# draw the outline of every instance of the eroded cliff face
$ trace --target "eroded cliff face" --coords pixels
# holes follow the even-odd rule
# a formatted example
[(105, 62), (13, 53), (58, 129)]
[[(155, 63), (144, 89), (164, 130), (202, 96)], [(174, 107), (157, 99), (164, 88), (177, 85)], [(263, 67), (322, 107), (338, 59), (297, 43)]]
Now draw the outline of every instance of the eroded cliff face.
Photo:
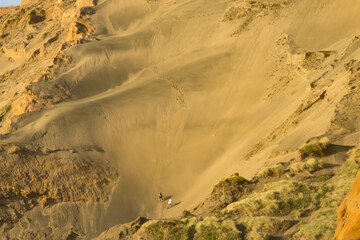
[(29, 5), (35, 4), (40, 1), (38, 0), (21, 0), (21, 7), (25, 7)]
[[(38, 1), (23, 1), (20, 7), (5, 8), (0, 10), (0, 101), (1, 109), (0, 116), (1, 120), (0, 129), (1, 134), (8, 134), (15, 130), (12, 126), (14, 119), (19, 119), (21, 114), (38, 111), (44, 108), (48, 108), (69, 98), (72, 94), (65, 84), (51, 82), (69, 69), (71, 58), (63, 54), (64, 50), (85, 40), (93, 30), (88, 18), (94, 13), (93, 3), (89, 1), (54, 1), (40, 0)], [(47, 233), (27, 221), (25, 215), (37, 208), (44, 209), (60, 203), (73, 202), (94, 203), (108, 201), (112, 186), (118, 177), (116, 171), (111, 171), (106, 162), (95, 162), (90, 160), (85, 156), (80, 156), (74, 149), (48, 148), (26, 142), (12, 144), (2, 141), (0, 149), (1, 169), (0, 179), (1, 209), (0, 213), (1, 225), (1, 238), (15, 239), (21, 236), (26, 239), (39, 239), (44, 238), (65, 239), (75, 234), (70, 230), (74, 227), (64, 225)], [(34, 231), (26, 232), (25, 228), (14, 230), (14, 225), (23, 220)], [(88, 146), (83, 152), (101, 152), (102, 150), (95, 146)], [(40, 138), (47, 132), (44, 128), (35, 138)]]
[(2, 134), (11, 132), (12, 129), (11, 124), (14, 116), (29, 112), (36, 111), (62, 101), (70, 97), (70, 93), (68, 89), (60, 84), (53, 84), (50, 80), (64, 72), (68, 69), (69, 58), (63, 55), (63, 51), (69, 47), (78, 44), (83, 39), (89, 35), (93, 28), (89, 23), (88, 18), (94, 11), (89, 1), (44, 1), (26, 2), (10, 11), (3, 14), (0, 19), (0, 32), (1, 36), (0, 45), (0, 61), (2, 65), (0, 76), (1, 82), (0, 86), (1, 92), (0, 102), (2, 106), (0, 131)]
[(351, 240), (360, 239), (360, 207), (359, 209), (360, 203), (360, 172), (359, 172), (354, 183), (353, 183), (352, 187), (347, 195), (341, 204), (337, 211), (337, 226), (335, 234), (333, 240)]

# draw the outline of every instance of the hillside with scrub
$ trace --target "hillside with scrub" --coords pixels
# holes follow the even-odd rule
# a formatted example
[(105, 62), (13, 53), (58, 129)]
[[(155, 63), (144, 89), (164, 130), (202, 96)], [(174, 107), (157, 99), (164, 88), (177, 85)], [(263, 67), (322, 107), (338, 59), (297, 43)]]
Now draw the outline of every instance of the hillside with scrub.
[[(184, 211), (179, 217), (167, 220), (158, 220), (138, 219), (130, 225), (118, 225), (108, 230), (99, 236), (97, 240), (110, 239), (118, 239), (119, 235), (126, 239), (236, 239), (254, 239), (258, 240), (277, 239), (332, 239), (337, 225), (337, 217), (336, 210), (351, 187), (360, 168), (360, 148), (356, 147), (347, 151), (329, 143), (327, 138), (322, 138), (302, 145), (297, 154), (290, 162), (282, 162), (269, 166), (261, 168), (252, 180), (246, 180), (237, 173), (223, 179), (215, 185), (210, 195), (193, 208)], [(316, 154), (315, 158), (303, 155), (305, 150), (309, 156)], [(316, 147), (322, 145), (321, 150)]]

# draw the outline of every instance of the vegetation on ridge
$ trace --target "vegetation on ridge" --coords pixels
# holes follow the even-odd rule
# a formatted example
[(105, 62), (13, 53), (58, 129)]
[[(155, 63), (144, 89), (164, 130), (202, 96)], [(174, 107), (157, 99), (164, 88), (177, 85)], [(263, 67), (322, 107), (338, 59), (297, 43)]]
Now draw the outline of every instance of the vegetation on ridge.
[(303, 158), (310, 157), (319, 157), (323, 156), (324, 152), (329, 145), (329, 139), (325, 137), (324, 137), (319, 140), (313, 140), (308, 143), (303, 144), (300, 148), (299, 150)]
[[(349, 157), (340, 167), (336, 176), (330, 166), (325, 164), (328, 159), (321, 159), (313, 157), (308, 158), (304, 156), (322, 156), (324, 150), (330, 146), (327, 138), (319, 141), (312, 141), (299, 149), (300, 155), (299, 159), (289, 164), (278, 164), (260, 169), (253, 181), (249, 181), (236, 174), (222, 180), (215, 185), (210, 197), (205, 201), (222, 201), (221, 197), (229, 200), (217, 205), (222, 209), (214, 211), (211, 205), (201, 204), (190, 211), (184, 211), (183, 218), (178, 220), (151, 221), (144, 225), (147, 233), (154, 239), (239, 239), (266, 240), (275, 237), (279, 239), (332, 239), (336, 226), (336, 209), (349, 190), (359, 169), (360, 147), (348, 151)], [(199, 216), (199, 208), (207, 208), (211, 217), (205, 217)]]
[(324, 168), (324, 164), (322, 160), (318, 160), (313, 158), (311, 158), (306, 161), (307, 162), (298, 162), (292, 165), (291, 165), (290, 169), (289, 169), (291, 173), (295, 174), (296, 173), (307, 171), (311, 173), (312, 172), (314, 172)]
[(263, 178), (275, 176), (279, 177), (280, 176), (285, 172), (285, 169), (283, 165), (281, 164), (276, 164), (276, 165), (269, 167), (264, 167), (260, 169), (257, 175), (259, 178)]
[(144, 225), (146, 233), (150, 235), (152, 239), (157, 240), (189, 240), (187, 239), (216, 240), (220, 239), (227, 240), (241, 240), (241, 231), (238, 230), (234, 222), (230, 220), (225, 220), (221, 221), (214, 217), (210, 217), (202, 218), (193, 217), (180, 220), (160, 221), (151, 221), (145, 224)]
[(0, 115), (3, 115), (10, 111), (12, 107), (10, 106), (12, 105), (7, 105), (0, 110)]

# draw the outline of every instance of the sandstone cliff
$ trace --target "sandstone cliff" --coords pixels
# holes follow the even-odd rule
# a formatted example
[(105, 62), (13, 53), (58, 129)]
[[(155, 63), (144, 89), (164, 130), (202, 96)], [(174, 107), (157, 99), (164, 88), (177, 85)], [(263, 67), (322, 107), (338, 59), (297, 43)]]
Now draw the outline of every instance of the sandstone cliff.
[[(69, 89), (62, 84), (50, 82), (67, 70), (70, 58), (64, 55), (63, 51), (71, 46), (78, 44), (89, 35), (93, 28), (89, 23), (89, 17), (94, 13), (93, 4), (88, 1), (47, 1), (23, 1), (21, 7), (3, 8), (0, 12), (0, 80), (0, 87), (1, 91), (0, 100), (1, 107), (0, 116), (1, 121), (0, 132), (4, 134), (14, 131), (12, 123), (19, 115), (47, 108), (70, 97)], [(26, 219), (25, 215), (37, 208), (46, 209), (53, 205), (65, 202), (103, 202), (109, 199), (108, 195), (117, 177), (116, 172), (110, 170), (106, 162), (101, 163), (90, 161), (84, 156), (79, 156), (74, 149), (53, 147), (49, 148), (27, 142), (12, 143), (2, 140), (0, 149), (1, 181), (0, 185), (1, 205), (0, 217), (1, 221), (1, 238), (8, 238), (12, 239), (20, 237), (31, 239), (49, 238), (65, 239), (72, 234), (72, 226), (62, 226), (50, 235), (45, 235), (37, 230), (27, 233), (23, 230), (14, 229), (15, 224)], [(90, 151), (101, 152), (100, 147), (88, 146), (83, 151)], [(33, 139), (40, 138), (47, 132), (44, 128)]]
[[(88, 2), (84, 0), (71, 2), (55, 1), (27, 2), (2, 16), (0, 20), (1, 27), (0, 32), (1, 36), (0, 59), (2, 65), (0, 78), (2, 79), (0, 87), (4, 89), (0, 99), (3, 109), (1, 113), (2, 122), (0, 128), (0, 133), (7, 133), (11, 131), (11, 118), (22, 113), (34, 111), (69, 98), (69, 90), (61, 84), (56, 84), (49, 82), (53, 77), (57, 76), (66, 70), (65, 63), (70, 60), (62, 54), (65, 49), (80, 42), (80, 40), (87, 36), (93, 29), (89, 24), (87, 18), (91, 13), (86, 12)], [(52, 88), (56, 89), (49, 91)]]
[(360, 239), (360, 213), (359, 209), (360, 193), (360, 172), (359, 172), (353, 185), (346, 197), (341, 204), (337, 211), (337, 228), (335, 233), (334, 240), (351, 240)]

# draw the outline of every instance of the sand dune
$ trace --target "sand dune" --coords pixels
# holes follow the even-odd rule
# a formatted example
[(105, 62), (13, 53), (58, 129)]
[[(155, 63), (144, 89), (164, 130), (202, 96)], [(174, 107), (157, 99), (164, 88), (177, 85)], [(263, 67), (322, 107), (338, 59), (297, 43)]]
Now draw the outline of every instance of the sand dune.
[[(336, 132), (336, 141), (355, 145), (355, 139), (342, 138), (350, 134), (336, 129), (333, 121), (338, 103), (349, 90), (346, 86), (350, 74), (343, 66), (359, 55), (359, 27), (356, 23), (360, 21), (358, 1), (327, 1), (295, 0), (264, 2), (245, 1), (165, 0), (104, 0), (97, 3), (95, 15), (91, 19), (95, 31), (85, 43), (70, 48), (63, 53), (72, 57), (72, 67), (50, 83), (65, 86), (71, 93), (71, 99), (41, 110), (13, 118), (12, 127), (17, 130), (1, 138), (8, 143), (27, 144), (54, 149), (73, 149), (50, 153), (54, 157), (75, 156), (101, 166), (108, 166), (119, 175), (107, 203), (66, 202), (44, 209), (36, 207), (23, 216), (37, 221), (28, 226), (46, 231), (49, 226), (71, 226), (88, 238), (94, 237), (113, 225), (133, 220), (137, 217), (164, 218), (176, 216), (208, 195), (215, 183), (224, 176), (238, 171), (243, 177), (250, 177), (274, 155), (281, 156), (313, 137)], [(182, 202), (170, 210), (157, 202), (158, 191), (173, 196), (174, 202)], [(14, 234), (25, 231), (21, 219), (10, 232)]]

